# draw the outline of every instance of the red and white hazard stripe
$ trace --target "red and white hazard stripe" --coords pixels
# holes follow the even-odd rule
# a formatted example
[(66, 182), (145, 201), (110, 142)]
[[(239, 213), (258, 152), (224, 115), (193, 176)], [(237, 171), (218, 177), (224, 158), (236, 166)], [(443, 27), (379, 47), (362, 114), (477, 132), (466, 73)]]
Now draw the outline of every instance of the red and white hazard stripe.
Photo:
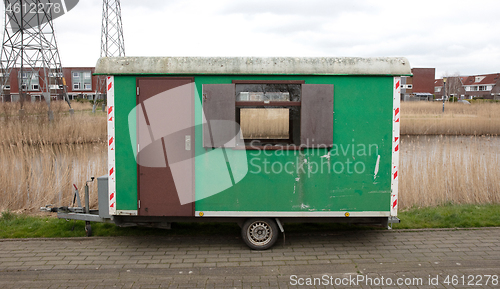
[(392, 150), (392, 164), (391, 187), (391, 216), (397, 216), (398, 200), (398, 188), (399, 170), (400, 128), (400, 95), (401, 77), (394, 77), (393, 96), (393, 119)]
[(116, 173), (115, 164), (116, 166), (115, 157), (115, 118), (114, 95), (114, 76), (107, 76), (107, 99), (108, 109), (107, 113), (108, 149), (108, 183), (109, 205), (109, 215), (116, 215)]

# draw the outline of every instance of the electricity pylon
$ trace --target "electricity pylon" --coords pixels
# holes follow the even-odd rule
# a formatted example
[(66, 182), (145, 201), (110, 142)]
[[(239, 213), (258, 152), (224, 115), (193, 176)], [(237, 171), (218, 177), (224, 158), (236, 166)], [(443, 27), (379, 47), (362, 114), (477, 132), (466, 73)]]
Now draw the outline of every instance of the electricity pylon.
[[(101, 37), (101, 46), (100, 57), (125, 57), (125, 50), (121, 14), (120, 0), (103, 0), (102, 26)], [(106, 94), (106, 76), (99, 76), (98, 93), (103, 96)]]
[(19, 73), (12, 79), (18, 79), (19, 99), (22, 109), (29, 92), (43, 96), (48, 105), (49, 119), (53, 118), (50, 102), (53, 96), (62, 96), (70, 106), (59, 53), (52, 19), (58, 14), (64, 13), (64, 7), (59, 3), (53, 3), (49, 0), (4, 0), (5, 6), (5, 20), (4, 33), (0, 58), (0, 64), (2, 81), (1, 94), (2, 101), (6, 101), (6, 96), (11, 94), (9, 90), (11, 73)]

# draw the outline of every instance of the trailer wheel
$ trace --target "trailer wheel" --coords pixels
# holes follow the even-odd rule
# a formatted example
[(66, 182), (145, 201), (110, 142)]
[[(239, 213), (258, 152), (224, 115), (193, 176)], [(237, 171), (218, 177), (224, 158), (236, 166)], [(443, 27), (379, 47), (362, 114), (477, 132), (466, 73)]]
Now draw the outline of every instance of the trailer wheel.
[(244, 224), (242, 228), (242, 237), (247, 246), (255, 250), (265, 250), (273, 246), (276, 241), (278, 237), (279, 232), (278, 227), (275, 221), (271, 219), (267, 218), (253, 218), (247, 220)]
[(87, 238), (88, 237), (92, 236), (92, 229), (89, 221), (86, 221), (85, 230)]

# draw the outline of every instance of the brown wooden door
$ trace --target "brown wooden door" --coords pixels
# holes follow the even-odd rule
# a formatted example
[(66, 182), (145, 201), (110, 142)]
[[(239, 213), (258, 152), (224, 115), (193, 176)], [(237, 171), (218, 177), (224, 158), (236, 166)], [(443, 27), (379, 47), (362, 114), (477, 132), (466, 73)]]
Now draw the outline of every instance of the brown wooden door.
[(194, 210), (194, 78), (137, 78), (137, 106), (136, 110), (137, 128), (138, 195), (139, 215), (146, 216), (194, 216)]

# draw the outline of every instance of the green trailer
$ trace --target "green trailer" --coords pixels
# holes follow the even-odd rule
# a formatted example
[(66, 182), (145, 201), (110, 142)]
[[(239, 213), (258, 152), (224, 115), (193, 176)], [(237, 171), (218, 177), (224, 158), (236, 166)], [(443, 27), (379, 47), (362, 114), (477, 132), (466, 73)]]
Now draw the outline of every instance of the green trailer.
[(99, 180), (100, 217), (113, 220), (118, 225), (144, 225), (167, 227), (171, 222), (188, 221), (232, 221), (240, 223), (243, 239), (253, 249), (265, 249), (272, 246), (286, 222), (343, 222), (389, 224), (397, 221), (400, 80), (400, 76), (411, 74), (409, 61), (404, 58), (283, 58), (225, 57), (125, 57), (121, 58), (101, 58), (96, 65), (96, 73), (107, 77), (108, 176)]

